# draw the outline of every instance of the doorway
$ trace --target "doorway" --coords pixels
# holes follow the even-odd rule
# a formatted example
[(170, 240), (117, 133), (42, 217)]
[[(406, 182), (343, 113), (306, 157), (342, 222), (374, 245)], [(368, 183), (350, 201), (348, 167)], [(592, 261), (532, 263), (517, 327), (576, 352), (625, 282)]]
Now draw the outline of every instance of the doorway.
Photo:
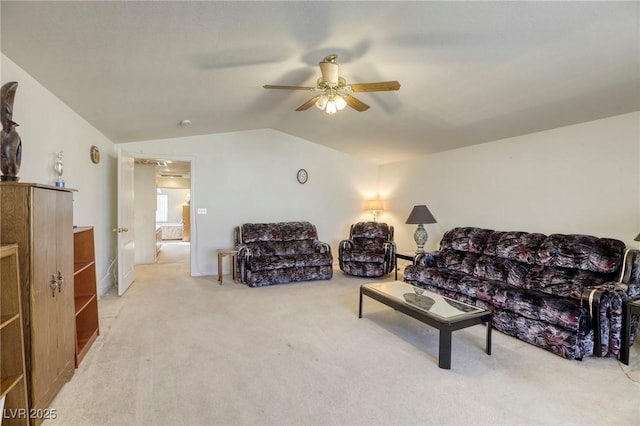
[(166, 158), (134, 158), (134, 193), (135, 215), (134, 237), (136, 250), (136, 264), (164, 264), (168, 263), (183, 264), (190, 275), (191, 271), (191, 246), (192, 242), (191, 227), (191, 161), (177, 160)]

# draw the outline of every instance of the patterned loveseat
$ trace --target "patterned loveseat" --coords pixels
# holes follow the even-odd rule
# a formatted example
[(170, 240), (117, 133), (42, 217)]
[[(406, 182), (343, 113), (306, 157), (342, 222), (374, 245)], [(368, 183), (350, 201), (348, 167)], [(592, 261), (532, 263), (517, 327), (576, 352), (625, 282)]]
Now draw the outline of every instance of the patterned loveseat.
[[(455, 299), (491, 310), (494, 315), (494, 325), (497, 330), (548, 350), (566, 359), (581, 359), (586, 356), (615, 356), (619, 354), (621, 342), (622, 303), (640, 296), (640, 261), (633, 250), (625, 252), (625, 245), (621, 241), (584, 235), (543, 234), (519, 232), (504, 232), (469, 227), (452, 229), (444, 234), (439, 251), (416, 256), (415, 263), (404, 270), (405, 281)], [(637, 330), (637, 317), (632, 326), (634, 336)], [(625, 282), (620, 282), (622, 276), (628, 277)]]
[(235, 233), (236, 245), (238, 249), (238, 265), (240, 281), (254, 287), (298, 281), (330, 279), (333, 273), (333, 259), (330, 246), (325, 243), (318, 241), (317, 232), (315, 226), (308, 222), (282, 222), (280, 223), (247, 223), (236, 228)]
[(374, 222), (359, 222), (350, 226), (349, 239), (340, 241), (338, 257), (340, 269), (348, 274), (363, 277), (380, 277), (389, 273), (394, 270), (396, 246), (393, 240), (394, 228), (386, 223)]

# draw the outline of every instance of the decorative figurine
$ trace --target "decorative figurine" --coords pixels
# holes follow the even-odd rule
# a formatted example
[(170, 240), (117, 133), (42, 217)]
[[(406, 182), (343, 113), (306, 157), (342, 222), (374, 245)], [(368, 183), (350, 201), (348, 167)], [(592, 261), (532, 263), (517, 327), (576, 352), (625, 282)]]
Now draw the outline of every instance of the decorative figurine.
[(13, 105), (18, 82), (9, 82), (2, 86), (0, 93), (0, 108), (2, 108), (0, 118), (2, 125), (2, 130), (0, 136), (0, 171), (2, 172), (1, 181), (17, 181), (20, 179), (17, 175), (19, 171), (21, 162), (22, 148), (21, 139), (15, 128), (19, 125), (12, 120)]
[(56, 152), (56, 158), (54, 164), (54, 169), (58, 176), (55, 182), (55, 186), (58, 187), (64, 188), (65, 186), (65, 182), (62, 176), (64, 168), (64, 166), (62, 160), (63, 155), (63, 151), (59, 151), (61, 152)]

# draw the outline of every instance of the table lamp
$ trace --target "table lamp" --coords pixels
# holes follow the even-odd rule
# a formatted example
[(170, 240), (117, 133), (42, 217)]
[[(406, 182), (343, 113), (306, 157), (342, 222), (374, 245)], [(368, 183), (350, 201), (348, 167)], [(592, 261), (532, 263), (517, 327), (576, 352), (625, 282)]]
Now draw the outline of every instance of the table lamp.
[(414, 239), (417, 245), (416, 253), (424, 253), (424, 246), (428, 238), (427, 232), (423, 225), (426, 224), (437, 223), (431, 212), (429, 210), (426, 205), (415, 205), (413, 208), (408, 218), (405, 223), (408, 224), (418, 224), (418, 227), (415, 232)]
[(377, 215), (379, 211), (383, 211), (384, 210), (382, 201), (378, 199), (374, 199), (376, 200), (367, 200), (365, 203), (365, 210), (367, 211), (371, 211), (373, 216), (373, 221), (376, 222), (377, 220)]

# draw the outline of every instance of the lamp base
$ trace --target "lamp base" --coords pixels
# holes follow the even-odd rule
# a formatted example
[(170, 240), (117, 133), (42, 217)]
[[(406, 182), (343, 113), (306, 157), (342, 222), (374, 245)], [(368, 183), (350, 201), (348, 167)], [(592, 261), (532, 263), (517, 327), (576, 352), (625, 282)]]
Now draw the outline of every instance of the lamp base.
[(419, 224), (414, 234), (414, 239), (417, 245), (417, 248), (416, 253), (424, 253), (424, 246), (427, 241), (428, 237), (427, 231), (426, 230), (422, 224)]

